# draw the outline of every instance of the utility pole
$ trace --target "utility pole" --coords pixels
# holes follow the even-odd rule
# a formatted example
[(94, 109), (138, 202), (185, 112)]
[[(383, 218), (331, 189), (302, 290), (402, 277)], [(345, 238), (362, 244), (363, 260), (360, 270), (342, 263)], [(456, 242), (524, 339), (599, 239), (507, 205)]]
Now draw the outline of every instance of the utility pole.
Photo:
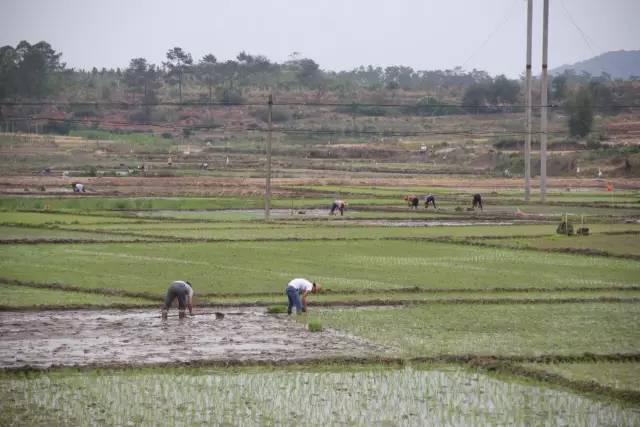
[(532, 92), (531, 88), (532, 58), (532, 4), (533, 0), (527, 0), (527, 38), (526, 61), (526, 122), (527, 132), (524, 149), (525, 175), (525, 201), (530, 201), (531, 183), (531, 145), (532, 123)]
[(544, 0), (543, 9), (543, 32), (541, 84), (541, 107), (540, 138), (540, 199), (543, 204), (546, 200), (547, 157), (548, 116), (548, 110), (547, 106), (548, 102), (548, 30), (549, 0)]
[(270, 212), (271, 190), (271, 172), (272, 138), (272, 120), (273, 98), (272, 94), (269, 94), (268, 101), (268, 126), (267, 149), (267, 166), (266, 177), (265, 200), (265, 221), (270, 221)]

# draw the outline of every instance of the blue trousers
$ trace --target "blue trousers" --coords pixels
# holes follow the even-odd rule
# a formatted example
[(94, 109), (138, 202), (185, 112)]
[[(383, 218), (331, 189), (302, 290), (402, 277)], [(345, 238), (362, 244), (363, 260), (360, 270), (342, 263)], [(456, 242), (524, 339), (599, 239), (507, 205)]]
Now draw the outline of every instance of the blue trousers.
[(288, 313), (292, 313), (291, 312), (294, 305), (298, 314), (302, 313), (302, 306), (299, 294), (297, 289), (293, 287), (286, 287), (286, 293), (289, 302), (288, 307)]

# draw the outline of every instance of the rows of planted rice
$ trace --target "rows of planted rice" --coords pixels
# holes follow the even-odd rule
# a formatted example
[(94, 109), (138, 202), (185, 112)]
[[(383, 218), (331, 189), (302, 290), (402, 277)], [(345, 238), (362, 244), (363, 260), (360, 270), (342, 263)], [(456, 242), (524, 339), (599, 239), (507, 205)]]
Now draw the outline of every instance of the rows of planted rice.
[(363, 337), (394, 349), (394, 354), (410, 357), (465, 355), (490, 356), (516, 356), (567, 355), (625, 353), (637, 354), (640, 344), (640, 306), (636, 303), (585, 303), (574, 304), (518, 304), (510, 305), (490, 304), (464, 305), (460, 304), (440, 305), (417, 305), (412, 307), (364, 309), (335, 309), (321, 310), (317, 315), (324, 325)]
[(200, 292), (279, 292), (292, 277), (308, 277), (333, 290), (353, 290), (362, 293), (383, 289), (415, 287), (427, 289), (471, 289), (536, 288), (553, 289), (601, 287), (634, 287), (639, 285), (640, 265), (637, 261), (529, 251), (521, 251), (419, 241), (344, 241), (193, 242), (38, 245), (0, 246), (0, 269), (4, 278), (42, 282), (58, 282), (90, 288), (125, 288), (133, 291), (162, 292), (168, 282), (177, 278), (189, 278)]
[(623, 390), (640, 392), (640, 363), (632, 361), (583, 361), (581, 362), (549, 363), (532, 363), (522, 364), (523, 367), (545, 374), (555, 374), (572, 381), (594, 384), (612, 388), (616, 390)]
[(94, 306), (129, 305), (142, 305), (157, 304), (159, 300), (155, 302), (148, 299), (135, 298), (96, 293), (91, 293), (64, 291), (57, 289), (47, 289), (16, 285), (6, 284), (0, 284), (0, 288), (3, 293), (3, 298), (0, 306), (8, 308), (37, 308), (38, 306), (57, 307), (83, 306), (87, 305)]
[(601, 252), (619, 256), (640, 256), (640, 233), (635, 232), (631, 232), (627, 234), (603, 235), (594, 235), (575, 237), (569, 237), (562, 235), (527, 238), (508, 239), (490, 242), (493, 244), (509, 247), (537, 249), (538, 250), (558, 250), (594, 252), (594, 253)]
[[(196, 292), (196, 313), (208, 314), (210, 304), (276, 306), (279, 311), (286, 309), (285, 284), (296, 276), (320, 282), (327, 292), (309, 297), (309, 313), (294, 320), (285, 314), (268, 315), (271, 322), (302, 322), (310, 330), (311, 324), (346, 338), (354, 336), (376, 348), (376, 357), (365, 366), (355, 364), (234, 368), (140, 368), (0, 373), (0, 412), (6, 425), (637, 425), (638, 357), (640, 346), (640, 256), (638, 192), (616, 192), (617, 201), (601, 191), (569, 192), (551, 191), (548, 206), (521, 202), (521, 191), (484, 189), (485, 211), (467, 212), (472, 190), (431, 189), (420, 186), (305, 186), (274, 197), (271, 223), (263, 222), (262, 199), (257, 195), (223, 195), (212, 197), (132, 197), (0, 198), (0, 287), (5, 297), (1, 308), (157, 306), (172, 279), (190, 280)], [(585, 217), (592, 236), (570, 237), (555, 235), (555, 216), (567, 212)], [(436, 193), (440, 209), (411, 211), (402, 199), (406, 193)], [(570, 388), (573, 383), (621, 391), (627, 405), (589, 392), (588, 388)], [(330, 201), (339, 197), (350, 202), (344, 217), (328, 215)], [(529, 378), (483, 374), (481, 367), (493, 364)], [(415, 366), (418, 360), (470, 361), (468, 365)], [(229, 314), (224, 339), (233, 341), (236, 330)], [(170, 339), (176, 339), (172, 316), (163, 327)], [(404, 362), (406, 367), (380, 365), (381, 357)], [(251, 308), (264, 316), (267, 308)]]
[(130, 425), (285, 425), (291, 424), (312, 425), (533, 425), (634, 425), (640, 422), (638, 413), (615, 404), (599, 402), (564, 391), (508, 381), (501, 381), (460, 368), (364, 368), (336, 368), (317, 371), (307, 369), (243, 370), (237, 372), (200, 369), (185, 370), (181, 369), (72, 372), (34, 374), (26, 376), (5, 376), (0, 378), (0, 404), (5, 425), (71, 424)]

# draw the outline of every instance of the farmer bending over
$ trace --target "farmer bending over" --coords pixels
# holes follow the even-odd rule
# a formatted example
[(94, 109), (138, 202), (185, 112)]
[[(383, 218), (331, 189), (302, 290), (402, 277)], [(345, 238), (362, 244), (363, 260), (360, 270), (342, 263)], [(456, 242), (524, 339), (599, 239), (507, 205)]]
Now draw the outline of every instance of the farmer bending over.
[[(292, 315), (292, 307), (295, 307), (298, 315), (302, 312), (306, 312), (307, 304), (306, 299), (309, 292), (315, 294), (319, 291), (320, 287), (319, 285), (302, 278), (297, 278), (290, 281), (288, 284), (285, 292), (288, 298), (288, 314)], [(299, 297), (301, 293), (302, 298)]]
[(473, 208), (474, 210), (477, 206), (478, 207), (482, 210), (483, 210), (482, 199), (481, 195), (478, 193), (477, 193), (473, 195)]
[(408, 205), (411, 209), (418, 209), (419, 202), (419, 198), (417, 196), (413, 195), (408, 195), (406, 196), (405, 197), (405, 201), (407, 201)]
[(433, 205), (434, 209), (436, 209), (435, 197), (431, 194), (430, 194), (424, 197), (425, 206), (425, 209), (427, 209), (430, 203)]
[(82, 192), (85, 192), (85, 188), (83, 184), (81, 183), (72, 183), (72, 187), (73, 191), (78, 193)]
[(168, 289), (166, 293), (164, 306), (162, 310), (162, 318), (165, 319), (168, 317), (168, 311), (172, 304), (173, 300), (177, 298), (179, 311), (179, 318), (181, 319), (186, 317), (185, 308), (188, 308), (190, 315), (193, 315), (192, 298), (194, 293), (191, 284), (187, 281), (173, 281)]
[(345, 201), (339, 200), (335, 200), (332, 205), (330, 213), (332, 215), (334, 215), (336, 211), (339, 211), (341, 216), (343, 215), (346, 205)]

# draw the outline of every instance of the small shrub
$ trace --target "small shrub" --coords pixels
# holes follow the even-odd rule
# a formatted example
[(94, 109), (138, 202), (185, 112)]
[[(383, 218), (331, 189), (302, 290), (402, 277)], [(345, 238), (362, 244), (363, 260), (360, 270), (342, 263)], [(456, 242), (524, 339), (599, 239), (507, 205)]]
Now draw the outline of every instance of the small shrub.
[(311, 332), (321, 332), (323, 329), (322, 323), (318, 320), (314, 319), (315, 320), (310, 320), (308, 323), (308, 330)]

